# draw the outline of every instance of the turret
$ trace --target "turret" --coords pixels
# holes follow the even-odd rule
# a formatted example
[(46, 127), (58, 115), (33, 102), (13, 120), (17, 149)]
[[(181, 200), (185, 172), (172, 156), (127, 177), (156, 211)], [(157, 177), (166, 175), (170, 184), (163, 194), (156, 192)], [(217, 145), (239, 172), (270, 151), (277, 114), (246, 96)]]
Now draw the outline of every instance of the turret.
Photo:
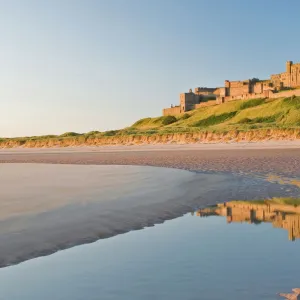
[(291, 72), (291, 68), (293, 64), (293, 62), (291, 61), (287, 61), (286, 64), (286, 71), (289, 75)]

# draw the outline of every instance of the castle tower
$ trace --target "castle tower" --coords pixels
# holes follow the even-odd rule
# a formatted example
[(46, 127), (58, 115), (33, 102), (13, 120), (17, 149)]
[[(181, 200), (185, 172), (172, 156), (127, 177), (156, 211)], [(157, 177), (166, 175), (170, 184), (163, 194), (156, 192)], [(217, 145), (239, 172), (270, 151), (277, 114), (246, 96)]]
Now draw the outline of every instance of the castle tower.
[(291, 61), (287, 61), (286, 64), (286, 71), (289, 75), (291, 72), (291, 68), (293, 64), (293, 62)]
[(291, 87), (291, 71), (293, 63), (292, 61), (287, 61), (286, 64), (286, 70), (288, 82), (288, 86)]

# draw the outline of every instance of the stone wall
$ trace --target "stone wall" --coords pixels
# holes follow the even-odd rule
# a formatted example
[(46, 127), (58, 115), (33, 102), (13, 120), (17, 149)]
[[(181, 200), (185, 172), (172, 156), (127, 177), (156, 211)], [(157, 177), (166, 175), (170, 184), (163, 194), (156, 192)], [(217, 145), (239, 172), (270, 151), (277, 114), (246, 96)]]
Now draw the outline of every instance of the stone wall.
[(271, 81), (275, 89), (276, 88), (280, 88), (281, 86), (281, 74), (273, 74), (275, 75), (271, 75)]
[(273, 99), (280, 98), (296, 96), (300, 96), (300, 89), (294, 89), (296, 90), (291, 90), (283, 91), (275, 93), (271, 90), (266, 90), (265, 89), (263, 93), (251, 93), (243, 94), (238, 96), (234, 96), (218, 97), (216, 103), (218, 104), (239, 100), (245, 100), (263, 98), (269, 98)]
[(197, 103), (197, 101), (201, 101), (201, 98), (195, 98), (193, 92), (191, 95), (188, 93), (182, 94), (181, 102), (181, 106), (177, 106), (172, 108), (167, 108), (163, 110), (163, 116), (170, 115), (178, 115), (184, 112), (203, 107), (206, 107), (224, 103), (232, 101), (241, 100), (246, 100), (262, 98), (268, 98), (272, 99), (288, 97), (296, 96), (300, 96), (300, 89), (291, 90), (283, 91), (275, 93), (271, 90), (265, 90), (261, 85), (261, 89), (257, 88), (256, 91), (263, 89), (264, 91), (261, 93), (243, 93), (245, 94), (235, 96), (217, 97), (217, 99), (204, 102)]
[(200, 102), (200, 96), (195, 94), (191, 92), (189, 93), (184, 93), (180, 94), (180, 106), (182, 111), (189, 111), (193, 109), (194, 109), (194, 105)]
[[(164, 109), (164, 115), (174, 115), (193, 110), (193, 109), (201, 107), (224, 103), (229, 101), (253, 99), (258, 98), (274, 98), (296, 96), (300, 96), (300, 89), (297, 90), (282, 91), (284, 88), (300, 88), (300, 63), (295, 64), (291, 61), (286, 62), (286, 72), (275, 74), (270, 76), (270, 79), (261, 81), (254, 78), (242, 81), (232, 81), (226, 80), (224, 86), (225, 87), (215, 89), (213, 88), (199, 87), (194, 89), (194, 94), (190, 88), (189, 93), (184, 93), (180, 94), (180, 103), (179, 107)], [(205, 100), (209, 100), (212, 96), (216, 98), (215, 100), (204, 102)], [(271, 90), (276, 91), (281, 90), (282, 92), (275, 93)]]
[(163, 109), (163, 116), (173, 115), (177, 115), (181, 114), (181, 108), (178, 106), (171, 108), (167, 108)]
[(300, 65), (299, 63), (297, 64), (292, 64), (291, 68), (290, 83), (291, 87), (299, 87), (300, 85)]
[(214, 93), (215, 89), (216, 88), (197, 87), (199, 88), (195, 88), (194, 93), (198, 95), (209, 95)]
[(289, 97), (296, 96), (300, 96), (300, 89), (296, 89), (294, 90), (283, 91), (275, 93), (274, 94), (271, 90), (268, 97), (273, 99), (276, 98)]
[(293, 88), (300, 87), (300, 65), (299, 63), (295, 64), (292, 63), (294, 62), (288, 61), (286, 64), (286, 72), (281, 73), (277, 74), (271, 75), (271, 80), (275, 88), (280, 89), (283, 87), (291, 87)]
[(217, 98), (217, 103), (219, 104), (232, 101), (240, 100), (244, 100), (260, 98), (266, 98), (267, 96), (268, 95), (264, 92), (265, 93), (248, 93), (236, 96), (232, 96), (220, 97)]
[(263, 93), (264, 88), (264, 84), (262, 82), (258, 82), (254, 84), (253, 89), (253, 93), (259, 94)]
[(289, 240), (300, 239), (300, 206), (289, 205), (285, 204), (278, 204), (271, 201), (266, 201), (265, 203), (259, 204), (248, 202), (239, 202), (233, 201), (222, 204), (218, 204), (218, 208), (213, 211), (206, 209), (197, 211), (197, 216), (201, 216), (218, 215), (226, 217), (228, 223), (241, 222), (255, 223), (266, 222), (272, 223), (273, 227), (278, 228), (284, 229), (288, 231), (288, 236)]
[(225, 82), (226, 94), (225, 96), (238, 96), (244, 94), (246, 94), (250, 92), (250, 82), (249, 80), (245, 81), (230, 81), (226, 80)]

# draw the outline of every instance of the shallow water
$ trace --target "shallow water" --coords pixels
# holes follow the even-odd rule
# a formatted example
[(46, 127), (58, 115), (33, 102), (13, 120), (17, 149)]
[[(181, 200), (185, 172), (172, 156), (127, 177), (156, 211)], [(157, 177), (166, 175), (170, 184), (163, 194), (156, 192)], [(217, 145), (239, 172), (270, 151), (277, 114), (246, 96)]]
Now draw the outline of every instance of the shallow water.
[(0, 164), (0, 267), (4, 267), (37, 257), (82, 244), (160, 223), (166, 220), (173, 219), (193, 210), (220, 202), (235, 199), (253, 199), (268, 198), (276, 196), (299, 196), (299, 188), (294, 185), (268, 182), (260, 178), (240, 176), (228, 173), (219, 174), (204, 172), (193, 172), (171, 169), (148, 167), (126, 166), (115, 166), (24, 164)]
[[(226, 174), (201, 173), (148, 167), (109, 166), (33, 165), (6, 164), (0, 166), (0, 267), (18, 263), (31, 258), (35, 258), (21, 264), (0, 269), (0, 300), (56, 300), (131, 299), (276, 299), (276, 292), (289, 292), (294, 287), (299, 287), (299, 263), (300, 211), (295, 203), (267, 203), (255, 202), (260, 207), (249, 207), (250, 203), (229, 209), (229, 202), (220, 206), (203, 208), (221, 201), (269, 198), (277, 196), (299, 196), (299, 188), (286, 182), (279, 184), (259, 178)], [(185, 213), (202, 207), (193, 215), (188, 215), (139, 231), (132, 231), (181, 216)], [(107, 237), (95, 243), (76, 247), (45, 257), (37, 257)]]
[[(198, 211), (195, 215), (190, 214), (147, 229), (131, 232), (87, 245), (80, 246), (45, 257), (34, 259), (21, 264), (0, 270), (0, 300), (63, 300), (67, 299), (82, 300), (110, 299), (114, 300), (157, 299), (188, 300), (197, 299), (213, 300), (226, 299), (277, 299), (276, 292), (289, 292), (292, 288), (300, 286), (300, 241), (296, 236), (294, 242), (289, 240), (289, 230), (280, 228), (274, 228), (272, 223), (248, 224), (251, 220), (232, 217), (232, 224), (227, 224), (228, 218), (221, 216), (198, 217), (205, 214)], [(234, 222), (234, 218), (240, 222)]]

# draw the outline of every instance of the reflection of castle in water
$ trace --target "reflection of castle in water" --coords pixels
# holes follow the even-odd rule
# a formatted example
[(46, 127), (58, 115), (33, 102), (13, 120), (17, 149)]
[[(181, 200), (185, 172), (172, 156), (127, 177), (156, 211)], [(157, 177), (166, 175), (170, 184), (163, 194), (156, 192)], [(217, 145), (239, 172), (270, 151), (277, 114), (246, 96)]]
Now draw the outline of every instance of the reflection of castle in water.
[(284, 293), (280, 293), (279, 296), (283, 297), (290, 300), (299, 300), (300, 298), (300, 288), (299, 288), (292, 289), (293, 293), (288, 294)]
[(227, 223), (240, 222), (247, 222), (253, 224), (258, 224), (264, 222), (272, 223), (274, 228), (282, 228), (288, 231), (289, 240), (300, 239), (300, 206), (282, 204), (269, 201), (253, 202), (234, 201), (220, 204), (216, 207), (203, 209), (197, 211), (195, 215), (204, 217), (214, 215), (225, 216), (227, 219)]

